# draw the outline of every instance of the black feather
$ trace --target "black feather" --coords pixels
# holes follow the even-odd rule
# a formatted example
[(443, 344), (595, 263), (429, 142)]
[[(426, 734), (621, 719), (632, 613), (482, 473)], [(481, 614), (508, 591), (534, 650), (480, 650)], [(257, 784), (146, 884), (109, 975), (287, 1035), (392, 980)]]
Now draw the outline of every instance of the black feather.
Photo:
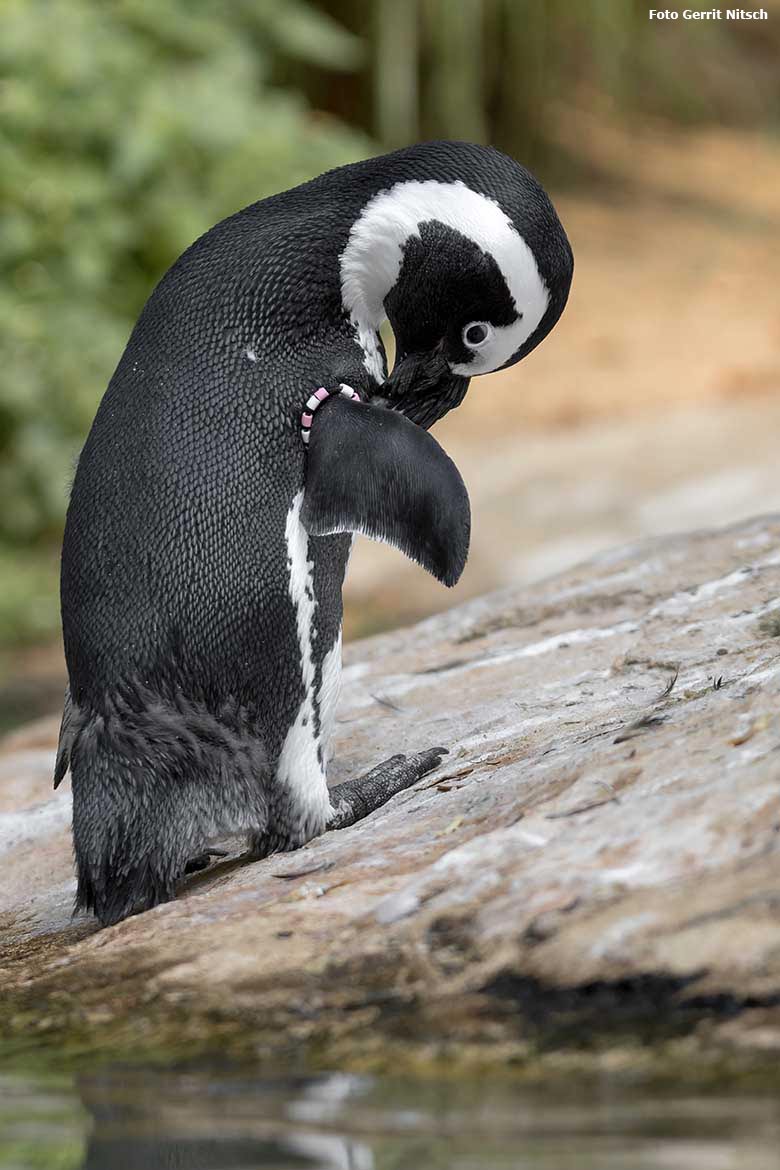
[(395, 546), (445, 584), (452, 587), (461, 576), (468, 556), (470, 532), (470, 505), (465, 485), (455, 464), (429, 433), (392, 410), (333, 396), (317, 410), (311, 429), (301, 521), (311, 536), (343, 532), (358, 532)]

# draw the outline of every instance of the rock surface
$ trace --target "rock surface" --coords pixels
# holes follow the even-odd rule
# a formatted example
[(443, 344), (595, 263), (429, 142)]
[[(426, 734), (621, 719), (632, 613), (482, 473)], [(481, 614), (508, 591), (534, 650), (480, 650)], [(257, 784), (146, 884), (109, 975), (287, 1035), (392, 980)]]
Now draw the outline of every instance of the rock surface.
[(405, 1057), (559, 1066), (565, 1058), (660, 1068), (663, 1060), (713, 1066), (732, 1059), (747, 1067), (778, 1060), (780, 1037), (780, 517), (767, 517), (725, 530), (657, 540), (614, 551), (540, 584), (489, 595), (414, 627), (348, 646), (333, 782), (358, 773), (390, 754), (445, 743), (452, 749), (439, 770), (355, 828), (327, 835), (298, 852), (247, 865), (232, 859), (189, 881), (177, 901), (106, 930), (73, 919), (68, 786), (50, 791), (57, 720), (44, 720), (6, 738), (0, 756), (0, 924), (0, 1023), (6, 1035), (133, 1051), (180, 1043), (368, 1066)]

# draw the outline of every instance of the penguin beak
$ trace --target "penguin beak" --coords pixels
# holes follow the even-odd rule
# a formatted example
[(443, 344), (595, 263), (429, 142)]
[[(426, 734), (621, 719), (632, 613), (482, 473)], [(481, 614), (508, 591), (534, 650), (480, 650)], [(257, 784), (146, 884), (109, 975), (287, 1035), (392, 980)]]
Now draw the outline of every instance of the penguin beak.
[(442, 346), (440, 342), (433, 350), (402, 355), (397, 358), (391, 374), (381, 391), (391, 409), (395, 410), (426, 430), (462, 401), (468, 388), (469, 379), (452, 373), (442, 351)]

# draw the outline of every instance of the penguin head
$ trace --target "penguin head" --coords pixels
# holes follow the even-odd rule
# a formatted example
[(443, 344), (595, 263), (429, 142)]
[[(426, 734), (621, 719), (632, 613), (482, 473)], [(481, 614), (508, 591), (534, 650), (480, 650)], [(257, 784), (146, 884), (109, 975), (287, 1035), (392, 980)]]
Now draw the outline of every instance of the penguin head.
[[(459, 579), (469, 551), (470, 509), (466, 488), (456, 467), (426, 430), (463, 399), (472, 377), (511, 366), (535, 348), (555, 325), (565, 306), (574, 269), (570, 245), (548, 196), (526, 169), (496, 150), (467, 143), (424, 143), (344, 170), (344, 179), (372, 192), (351, 226), (339, 261), (342, 309), (351, 323), (377, 390), (369, 403), (342, 394), (329, 396), (310, 432), (302, 524), (312, 536), (356, 531), (396, 546), (450, 586)], [(396, 361), (390, 377), (385, 381), (377, 330), (388, 319), (396, 337)]]
[[(573, 272), (573, 257), (566, 234), (545, 191), (526, 169), (498, 151), (469, 144), (446, 143), (419, 147), (423, 178), (400, 181), (374, 195), (353, 226), (341, 263), (343, 300), (359, 329), (374, 328), (386, 317), (392, 326), (396, 343), (396, 363), (381, 392), (387, 404), (426, 429), (463, 400), (471, 377), (512, 366), (535, 348), (552, 329), (565, 307)], [(445, 161), (443, 178), (427, 177), (441, 158)]]

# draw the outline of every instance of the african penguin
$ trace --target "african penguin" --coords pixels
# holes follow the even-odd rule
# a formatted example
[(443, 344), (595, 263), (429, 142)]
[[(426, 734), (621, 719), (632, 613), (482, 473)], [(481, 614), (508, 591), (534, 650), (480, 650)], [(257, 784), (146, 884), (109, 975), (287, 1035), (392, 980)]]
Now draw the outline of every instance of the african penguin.
[[(175, 262), (148, 299), (106, 392), (79, 460), (70, 499), (62, 555), (61, 594), (64, 641), (69, 679), (54, 781), (71, 771), (78, 907), (94, 911), (104, 925), (171, 898), (191, 859), (218, 835), (246, 830), (254, 856), (297, 847), (328, 828), (352, 824), (440, 763), (444, 747), (395, 758), (329, 792), (325, 779), (340, 678), (342, 585), (354, 532), (391, 542), (451, 586), (464, 568), (469, 540), (469, 503), (460, 474), (427, 429), (463, 399), (471, 376), (509, 366), (529, 353), (555, 325), (567, 300), (574, 262), (566, 235), (544, 190), (524, 168), (495, 149), (458, 142), (431, 142), (337, 169), (291, 190), (253, 204), (212, 228)], [(387, 317), (395, 333), (398, 354), (390, 378), (378, 329)]]

